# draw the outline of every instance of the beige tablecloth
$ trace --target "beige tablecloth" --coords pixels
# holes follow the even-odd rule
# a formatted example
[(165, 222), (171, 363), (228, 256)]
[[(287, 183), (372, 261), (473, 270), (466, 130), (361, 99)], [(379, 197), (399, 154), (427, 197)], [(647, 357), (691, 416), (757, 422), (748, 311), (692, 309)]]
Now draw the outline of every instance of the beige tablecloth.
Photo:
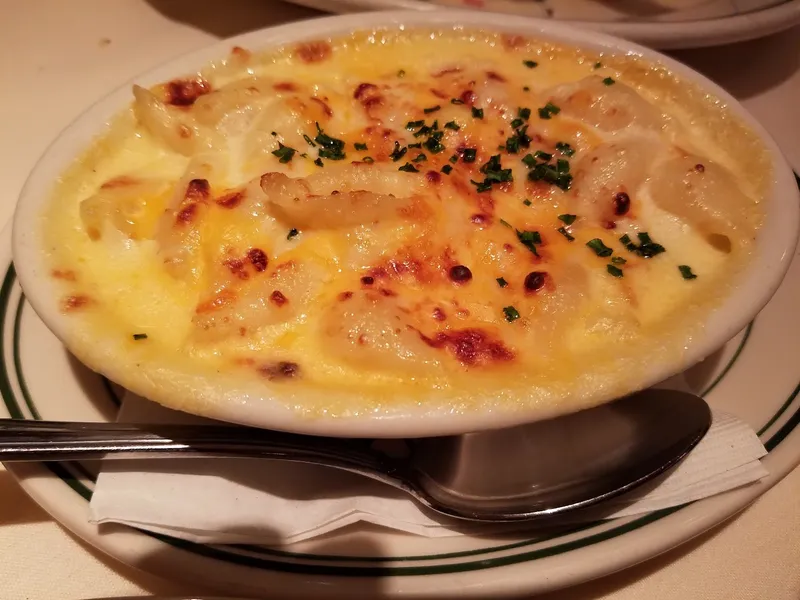
[[(52, 138), (94, 99), (165, 59), (202, 46), (211, 40), (315, 14), (309, 10), (271, 0), (19, 0), (0, 3), (0, 223), (8, 219), (26, 175)], [(732, 522), (642, 566), (583, 586), (546, 596), (549, 600), (632, 599), (685, 600), (798, 600), (800, 596), (800, 468), (793, 473)], [(157, 580), (108, 559), (69, 535), (22, 493), (8, 473), (0, 469), (0, 600), (79, 600), (88, 598), (158, 594), (201, 594), (204, 590)], [(701, 69), (740, 98), (773, 133), (796, 169), (800, 169), (800, 28), (772, 38), (726, 48), (677, 53), (677, 57)]]

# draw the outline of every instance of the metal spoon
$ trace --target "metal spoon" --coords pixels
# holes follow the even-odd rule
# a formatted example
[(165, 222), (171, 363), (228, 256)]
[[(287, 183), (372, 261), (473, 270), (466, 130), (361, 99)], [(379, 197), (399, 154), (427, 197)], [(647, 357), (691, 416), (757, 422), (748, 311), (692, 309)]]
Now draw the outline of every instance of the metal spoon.
[(427, 507), (451, 517), (476, 521), (512, 521), (533, 520), (591, 506), (630, 490), (676, 466), (703, 437), (711, 425), (711, 412), (704, 400), (692, 394), (673, 390), (651, 389), (596, 408), (515, 428), (447, 437), (407, 440), (408, 455), (398, 459), (378, 450), (371, 441), (315, 437), (228, 425), (153, 425), (0, 420), (0, 461), (52, 461), (124, 458), (240, 457), (282, 460), (323, 465), (363, 475), (402, 490)]

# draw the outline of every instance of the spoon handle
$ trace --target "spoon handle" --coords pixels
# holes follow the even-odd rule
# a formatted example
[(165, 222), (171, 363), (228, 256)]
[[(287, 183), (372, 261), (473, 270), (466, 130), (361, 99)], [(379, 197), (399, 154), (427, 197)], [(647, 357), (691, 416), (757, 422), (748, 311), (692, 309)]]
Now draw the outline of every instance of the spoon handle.
[(0, 419), (0, 461), (7, 462), (29, 461), (62, 461), (100, 459), (230, 457), (271, 459), (316, 464), (353, 472), (405, 489), (396, 476), (401, 464), (370, 449), (367, 441), (316, 437), (236, 426), (218, 425), (193, 425), (88, 423)]

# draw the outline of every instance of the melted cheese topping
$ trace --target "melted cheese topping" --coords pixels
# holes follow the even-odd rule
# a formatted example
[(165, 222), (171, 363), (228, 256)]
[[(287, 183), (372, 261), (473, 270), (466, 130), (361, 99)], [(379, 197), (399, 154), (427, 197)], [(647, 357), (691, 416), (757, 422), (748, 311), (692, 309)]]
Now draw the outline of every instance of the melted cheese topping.
[[(136, 86), (132, 105), (64, 176), (43, 219), (54, 276), (63, 281), (63, 309), (81, 325), (67, 343), (82, 359), (130, 388), (169, 405), (198, 411), (207, 387), (223, 381), (256, 381), (268, 394), (304, 411), (340, 415), (383, 409), (402, 399), (458, 410), (474, 408), (474, 403), (553, 404), (587, 393), (609, 396), (634, 387), (651, 365), (663, 361), (679, 362), (682, 349), (726, 291), (749, 254), (770, 169), (762, 146), (723, 106), (662, 68), (631, 57), (597, 56), (577, 49), (484, 32), (410, 30), (362, 33), (255, 54), (239, 48), (199, 73), (147, 90)], [(104, 355), (90, 349), (100, 338), (109, 343)]]

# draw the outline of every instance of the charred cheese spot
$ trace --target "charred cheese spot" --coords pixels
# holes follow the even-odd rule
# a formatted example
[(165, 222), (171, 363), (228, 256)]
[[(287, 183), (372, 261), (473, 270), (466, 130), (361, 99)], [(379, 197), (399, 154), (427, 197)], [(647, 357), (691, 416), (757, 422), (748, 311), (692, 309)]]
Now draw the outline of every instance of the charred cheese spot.
[(201, 78), (185, 79), (171, 81), (166, 86), (165, 102), (168, 104), (181, 107), (190, 106), (201, 96), (212, 92), (211, 86), (208, 82)]
[(82, 295), (71, 295), (62, 299), (61, 306), (62, 312), (68, 313), (77, 311), (85, 308), (93, 304), (94, 300), (89, 296), (81, 294)]
[(506, 346), (498, 335), (482, 329), (471, 329), (454, 330), (437, 333), (432, 337), (420, 336), (430, 346), (438, 349), (442, 348), (447, 350), (462, 364), (469, 367), (499, 365), (513, 360), (515, 356), (514, 352)]
[(330, 43), (325, 41), (315, 41), (301, 44), (295, 48), (295, 53), (304, 63), (316, 63), (324, 61), (330, 58), (332, 53), (332, 48)]

